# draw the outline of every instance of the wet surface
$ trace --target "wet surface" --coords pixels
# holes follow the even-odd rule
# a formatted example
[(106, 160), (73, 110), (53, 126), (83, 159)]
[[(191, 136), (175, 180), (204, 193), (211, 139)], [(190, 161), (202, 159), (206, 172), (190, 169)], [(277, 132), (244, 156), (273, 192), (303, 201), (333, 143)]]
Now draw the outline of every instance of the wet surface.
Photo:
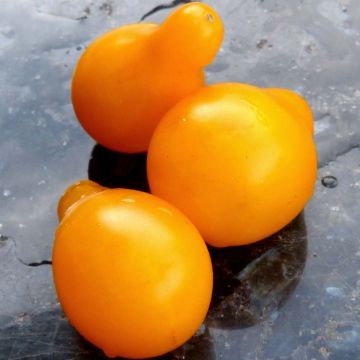
[(329, 175), (328, 176), (324, 176), (321, 180), (322, 185), (328, 188), (334, 188), (338, 185), (338, 181), (336, 177)]
[[(360, 74), (358, 70), (360, 54), (360, 3), (356, 0), (299, 0), (239, 1), (225, 0), (220, 2), (208, 0), (222, 15), (226, 28), (224, 44), (215, 62), (207, 70), (208, 82), (233, 81), (249, 82), (260, 86), (287, 87), (301, 92), (311, 104), (316, 118), (315, 135), (319, 158), (319, 172), (315, 195), (302, 214), (289, 226), (265, 241), (246, 247), (220, 250), (210, 249), (214, 261), (215, 283), (213, 300), (207, 319), (196, 335), (185, 346), (162, 359), (291, 360), (317, 359), (360, 360), (360, 117)], [(93, 37), (120, 24), (136, 22), (147, 13), (146, 21), (159, 22), (170, 11), (159, 1), (147, 0), (91, 1), (5, 0), (1, 3), (0, 22), (0, 346), (0, 359), (75, 359), (104, 358), (102, 354), (78, 336), (64, 317), (54, 293), (50, 260), (56, 217), (57, 199), (67, 186), (77, 180), (88, 177), (109, 187), (122, 186), (148, 190), (145, 172), (145, 154), (133, 155), (116, 154), (97, 145), (79, 127), (72, 110), (69, 93), (72, 70), (81, 52)]]

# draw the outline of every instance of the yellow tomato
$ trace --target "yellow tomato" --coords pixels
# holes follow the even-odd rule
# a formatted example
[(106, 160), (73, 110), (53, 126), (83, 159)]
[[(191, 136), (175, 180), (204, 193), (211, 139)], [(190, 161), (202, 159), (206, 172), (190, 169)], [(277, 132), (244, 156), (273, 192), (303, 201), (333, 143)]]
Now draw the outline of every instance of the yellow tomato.
[(57, 210), (58, 212), (58, 218), (60, 222), (71, 207), (79, 201), (84, 199), (91, 195), (95, 194), (101, 191), (105, 190), (105, 188), (94, 182), (90, 180), (82, 180), (74, 184), (73, 184), (64, 192), (59, 201)]
[(287, 89), (277, 88), (268, 88), (262, 89), (273, 97), (279, 104), (285, 108), (295, 117), (297, 121), (303, 122), (309, 129), (312, 135), (314, 132), (314, 120), (312, 111), (305, 99), (295, 92)]
[(109, 32), (94, 41), (86, 50), (78, 63), (73, 76), (72, 89), (72, 101), (77, 117), (84, 128), (97, 142), (113, 150), (131, 153), (146, 151), (153, 131), (162, 116), (176, 103), (181, 99), (204, 85), (204, 74), (202, 69), (211, 62), (221, 44), (223, 36), (223, 26), (220, 18), (213, 9), (203, 3), (190, 3), (179, 8), (168, 17), (162, 25), (148, 24), (139, 24), (124, 26)]
[(148, 151), (148, 177), (152, 193), (167, 200), (186, 214), (199, 230), (209, 244), (219, 247), (248, 244), (263, 239), (279, 230), (291, 221), (303, 208), (312, 195), (316, 176), (317, 163), (315, 146), (307, 122), (300, 120), (271, 95), (259, 88), (243, 84), (230, 83), (215, 85), (203, 88), (180, 102), (167, 113), (155, 131)]
[(57, 230), (53, 253), (53, 269), (55, 285), (59, 299), (68, 318), (75, 328), (89, 341), (102, 349), (109, 357), (146, 358), (163, 354), (176, 348), (188, 340), (196, 331), (204, 319), (209, 306), (212, 289), (212, 268), (209, 254), (204, 241), (196, 229), (184, 215), (166, 202), (152, 195), (132, 190), (121, 189), (103, 190), (77, 203), (63, 219)]

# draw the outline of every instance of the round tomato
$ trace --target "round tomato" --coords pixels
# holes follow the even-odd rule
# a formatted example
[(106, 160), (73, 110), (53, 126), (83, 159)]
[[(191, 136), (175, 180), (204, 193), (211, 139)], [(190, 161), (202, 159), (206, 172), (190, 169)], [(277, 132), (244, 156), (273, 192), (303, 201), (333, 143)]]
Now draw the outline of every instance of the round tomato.
[(211, 297), (213, 279), (211, 261), (204, 241), (196, 229), (184, 215), (166, 202), (151, 195), (133, 190), (119, 189), (101, 191), (80, 202), (64, 217), (57, 230), (53, 253), (53, 269), (55, 285), (59, 299), (68, 318), (75, 328), (89, 341), (102, 349), (109, 357), (145, 358), (160, 355), (179, 347), (194, 334), (206, 316)]
[(285, 226), (301, 211), (313, 193), (317, 164), (315, 146), (308, 126), (305, 121), (299, 121), (297, 117), (265, 91), (250, 85), (230, 83), (215, 85), (203, 88), (180, 102), (167, 113), (156, 129), (149, 148), (147, 169), (149, 182), (152, 193), (167, 200), (186, 214), (199, 230), (209, 244), (219, 247), (247, 244), (263, 239)]
[(214, 57), (222, 41), (223, 35), (223, 26), (221, 20), (214, 10), (205, 4), (197, 3), (190, 3), (179, 8), (168, 17), (163, 24), (137, 24), (120, 27), (105, 34), (94, 41), (86, 50), (77, 64), (72, 80), (72, 101), (77, 117), (84, 128), (97, 142), (113, 150), (130, 153), (146, 151), (154, 129), (161, 118), (169, 109), (181, 99), (204, 85), (203, 67), (209, 64)]

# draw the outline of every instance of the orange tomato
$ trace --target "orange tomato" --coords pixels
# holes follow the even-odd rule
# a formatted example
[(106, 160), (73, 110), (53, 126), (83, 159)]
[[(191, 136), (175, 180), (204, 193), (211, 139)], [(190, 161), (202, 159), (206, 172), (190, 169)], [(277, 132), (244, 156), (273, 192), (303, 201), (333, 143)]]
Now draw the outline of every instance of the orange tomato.
[(66, 190), (62, 195), (59, 201), (57, 210), (58, 216), (60, 222), (66, 214), (69, 209), (74, 205), (78, 203), (79, 201), (84, 199), (91, 195), (95, 194), (101, 191), (105, 190), (105, 188), (98, 184), (90, 180), (82, 180), (73, 184), (68, 188)]
[(197, 230), (183, 214), (166, 202), (152, 195), (132, 190), (120, 189), (103, 190), (80, 202), (64, 217), (57, 230), (53, 253), (53, 270), (55, 285), (59, 299), (68, 318), (75, 328), (89, 341), (102, 349), (109, 357), (145, 358), (160, 355), (179, 347), (194, 334), (204, 319), (209, 306), (212, 289), (212, 267), (207, 247)]
[(316, 151), (308, 123), (297, 119), (298, 113), (292, 113), (271, 95), (259, 88), (243, 84), (229, 83), (205, 87), (180, 102), (167, 113), (156, 129), (149, 148), (147, 166), (149, 183), (152, 193), (168, 201), (185, 213), (198, 229), (209, 244), (219, 247), (248, 244), (263, 239), (279, 230), (291, 221), (303, 208), (313, 193), (317, 166)]
[(103, 35), (92, 43), (84, 53), (78, 63), (73, 76), (72, 87), (72, 101), (76, 115), (84, 129), (99, 143), (113, 150), (131, 153), (146, 151), (153, 131), (161, 118), (174, 104), (187, 95), (204, 85), (204, 74), (202, 68), (210, 63), (220, 46), (223, 36), (223, 26), (220, 18), (213, 9), (203, 3), (190, 3), (179, 8), (167, 18), (161, 26), (153, 24), (138, 24), (121, 27)]
[(312, 111), (305, 99), (295, 92), (287, 89), (277, 88), (266, 88), (262, 90), (264, 90), (274, 98), (279, 104), (285, 108), (299, 121), (304, 123), (309, 129), (312, 135), (314, 134), (314, 120)]

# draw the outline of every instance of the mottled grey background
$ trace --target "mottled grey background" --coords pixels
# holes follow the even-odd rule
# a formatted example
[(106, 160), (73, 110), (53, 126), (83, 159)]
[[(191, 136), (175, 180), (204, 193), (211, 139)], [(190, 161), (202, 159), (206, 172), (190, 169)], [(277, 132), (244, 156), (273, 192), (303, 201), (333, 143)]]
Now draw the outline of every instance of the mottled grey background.
[[(207, 322), (187, 345), (168, 357), (177, 359), (276, 360), (353, 360), (360, 359), (360, 225), (359, 220), (360, 198), (360, 0), (208, 0), (222, 16), (226, 29), (224, 44), (215, 61), (207, 70), (208, 83), (235, 81), (252, 83), (260, 86), (287, 87), (302, 93), (311, 104), (316, 118), (315, 135), (319, 158), (319, 172), (315, 196), (306, 208), (302, 220), (263, 244), (237, 250), (238, 258), (229, 260), (229, 254), (214, 254), (219, 275), (215, 294), (216, 298)], [(64, 318), (54, 293), (50, 265), (33, 266), (50, 259), (56, 219), (57, 199), (67, 185), (78, 179), (86, 178), (89, 159), (94, 143), (81, 129), (74, 117), (69, 97), (70, 80), (73, 68), (83, 49), (94, 37), (111, 28), (137, 21), (162, 1), (118, 0), (0, 0), (0, 359), (77, 359), (100, 358), (101, 354), (77, 336)], [(335, 188), (322, 186), (321, 179), (327, 175), (335, 176), (339, 182)], [(161, 21), (170, 10), (160, 10), (147, 18), (152, 22)]]

